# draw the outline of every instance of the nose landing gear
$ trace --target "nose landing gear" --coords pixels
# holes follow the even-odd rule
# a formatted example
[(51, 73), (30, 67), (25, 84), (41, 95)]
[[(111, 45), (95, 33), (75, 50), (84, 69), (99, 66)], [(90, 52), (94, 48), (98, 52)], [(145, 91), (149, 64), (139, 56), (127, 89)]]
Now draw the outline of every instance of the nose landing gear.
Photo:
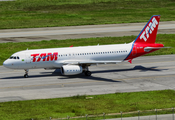
[(28, 70), (25, 70), (24, 78), (28, 78), (28, 71), (30, 70), (26, 69)]

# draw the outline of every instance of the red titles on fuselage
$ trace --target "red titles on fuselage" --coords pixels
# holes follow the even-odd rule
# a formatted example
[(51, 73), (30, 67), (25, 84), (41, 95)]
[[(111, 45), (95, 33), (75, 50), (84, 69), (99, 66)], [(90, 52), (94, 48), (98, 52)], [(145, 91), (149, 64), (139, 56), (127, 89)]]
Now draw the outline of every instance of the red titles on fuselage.
[(38, 54), (40, 53), (32, 54), (31, 55), (33, 58), (33, 62), (47, 61), (56, 61), (58, 58), (58, 52), (54, 52), (53, 54), (51, 53), (44, 53)]

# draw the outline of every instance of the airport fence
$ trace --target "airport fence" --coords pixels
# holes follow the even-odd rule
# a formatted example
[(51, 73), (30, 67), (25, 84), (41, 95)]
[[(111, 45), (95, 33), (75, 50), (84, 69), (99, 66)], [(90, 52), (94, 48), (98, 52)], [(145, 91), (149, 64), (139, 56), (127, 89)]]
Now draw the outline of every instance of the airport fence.
[[(121, 119), (127, 120), (125, 119), (130, 120), (175, 120), (175, 112), (174, 108), (168, 108), (166, 109), (157, 109), (151, 110), (139, 111), (141, 110), (130, 112), (122, 112), (122, 111), (118, 113), (104, 113), (96, 115), (89, 115), (87, 114), (79, 116), (70, 116), (68, 115), (63, 118), (52, 118), (52, 117), (44, 119), (45, 120), (101, 120), (110, 119), (123, 120)], [(37, 119), (31, 118), (31, 120), (39, 120)]]

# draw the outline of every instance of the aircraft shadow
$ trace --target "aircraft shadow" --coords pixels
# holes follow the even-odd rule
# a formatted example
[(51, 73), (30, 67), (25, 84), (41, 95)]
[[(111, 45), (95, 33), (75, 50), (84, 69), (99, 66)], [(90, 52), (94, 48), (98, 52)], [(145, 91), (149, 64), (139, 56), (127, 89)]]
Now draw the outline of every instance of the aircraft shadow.
[[(79, 80), (79, 78), (91, 80), (101, 81), (110, 82), (120, 82), (122, 81), (118, 81), (110, 79), (100, 77), (96, 77), (92, 75), (93, 76), (86, 76), (83, 74), (79, 74), (81, 75), (76, 76), (78, 75), (65, 76), (62, 78), (58, 78), (61, 79), (73, 79), (78, 78)], [(93, 74), (93, 73), (92, 72), (92, 74)]]
[[(57, 72), (60, 70), (58, 69), (57, 69), (53, 72), (40, 72), (40, 74), (36, 75), (30, 75), (30, 72), (29, 74), (29, 78), (32, 78), (43, 77), (56, 76), (61, 76), (61, 72)], [(20, 75), (22, 76), (8, 77), (0, 78), (1, 79), (28, 79), (28, 78), (24, 78), (23, 74)]]
[[(29, 73), (29, 78), (35, 78), (43, 77), (58, 76), (63, 76), (62, 78), (57, 78), (60, 79), (72, 79), (79, 78), (91, 80), (105, 81), (108, 82), (121, 82), (119, 81), (113, 81), (115, 80), (99, 77), (97, 77), (93, 76), (94, 75), (93, 74), (98, 73), (105, 73), (116, 72), (131, 71), (140, 70), (140, 72), (153, 71), (157, 71), (168, 70), (166, 69), (155, 69), (158, 67), (151, 67), (147, 68), (142, 66), (136, 66), (133, 68), (127, 69), (109, 70), (93, 71), (92, 74), (92, 76), (87, 76), (86, 77), (83, 73), (78, 75), (64, 76), (62, 75), (60, 71), (60, 69), (57, 69), (53, 72), (40, 72), (40, 75), (30, 75)], [(23, 75), (19, 76), (11, 77), (5, 77), (0, 79), (24, 79)], [(28, 79), (28, 78), (24, 78), (27, 79)]]
[(153, 71), (158, 71), (167, 70), (169, 69), (155, 69), (158, 67), (147, 67), (147, 68), (143, 66), (135, 66), (134, 68), (126, 69), (110, 70), (105, 70), (99, 71), (95, 71), (92, 73), (102, 73), (115, 72), (119, 72), (130, 71), (141, 70), (139, 72)]
[(93, 80), (103, 81), (110, 82), (119, 82), (121, 81), (116, 81), (109, 79), (97, 77), (92, 76), (94, 75), (90, 76), (85, 76), (84, 73), (78, 75), (74, 75), (64, 76), (62, 75), (60, 69), (57, 69), (53, 72), (44, 72), (40, 74), (47, 74), (45, 73), (49, 74), (49, 73), (53, 75), (60, 76), (62, 76), (62, 78), (57, 78), (60, 79), (74, 79), (78, 78), (79, 80), (79, 78)]
[(88, 77), (83, 74), (78, 75), (66, 76), (63, 78), (58, 78), (61, 79), (65, 79), (80, 78), (92, 80), (96, 80), (110, 82), (122, 82), (120, 81), (115, 81), (111, 79), (109, 79), (98, 77), (93, 76), (93, 74), (98, 73), (103, 73), (118, 72), (130, 71), (141, 70), (139, 72), (154, 71), (158, 71), (167, 70), (169, 69), (155, 69), (158, 67), (151, 67), (147, 68), (143, 66), (135, 66), (134, 68), (126, 69), (121, 69), (115, 70), (117, 69), (113, 70), (108, 70), (94, 71), (92, 72), (92, 76), (90, 76)]

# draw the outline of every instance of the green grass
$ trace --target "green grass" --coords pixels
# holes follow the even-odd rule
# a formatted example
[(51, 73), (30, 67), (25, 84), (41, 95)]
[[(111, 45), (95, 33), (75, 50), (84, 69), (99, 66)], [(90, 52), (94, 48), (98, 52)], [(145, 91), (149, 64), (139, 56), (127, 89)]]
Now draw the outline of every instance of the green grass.
[(171, 21), (175, 20), (175, 4), (174, 0), (116, 0), (15, 0), (17, 1), (12, 1), (0, 2), (0, 29), (19, 28), (27, 28), (44, 27), (65, 26), (84, 25), (105, 24), (122, 23), (145, 22), (149, 20), (152, 15), (161, 15), (161, 21)]
[[(88, 38), (76, 39), (60, 40), (56, 40), (44, 41), (46, 40), (35, 42), (29, 42), (11, 43), (13, 42), (5, 43), (0, 43), (0, 52), (1, 50), (0, 59), (0, 65), (2, 65), (3, 61), (10, 57), (13, 53), (23, 50), (26, 50), (28, 47), (29, 51), (31, 49), (52, 48), (67, 47), (68, 47), (72, 45), (77, 46), (83, 46), (94, 45), (101, 44), (99, 45), (114, 44), (120, 44), (132, 42), (136, 37), (137, 36), (126, 36), (122, 37), (111, 37), (93, 38)], [(168, 47), (173, 47), (159, 50), (147, 55), (160, 55), (175, 54), (175, 46), (174, 41), (175, 43), (174, 37), (175, 39), (175, 34), (158, 34), (157, 37), (156, 43), (160, 43), (163, 44)]]
[[(120, 111), (125, 112), (133, 111), (142, 110), (142, 111), (147, 110), (166, 108), (170, 108), (174, 107), (175, 103), (175, 91), (171, 90), (164, 90), (160, 91), (151, 91), (145, 92), (123, 93), (119, 93), (103, 95), (100, 95), (90, 96), (94, 98), (90, 99), (86, 99), (87, 95), (81, 96), (77, 95), (77, 96), (65, 98), (48, 99), (38, 100), (22, 101), (8, 102), (4, 102), (0, 103), (0, 119), (7, 120), (23, 120), (21, 119), (30, 120), (32, 117), (36, 120), (38, 120), (51, 117), (54, 118), (64, 118), (68, 115), (72, 117), (75, 116), (79, 116), (87, 114), (90, 115), (95, 115), (102, 114), (103, 112), (107, 114), (110, 113), (120, 113)], [(155, 114), (154, 112), (151, 114)]]

